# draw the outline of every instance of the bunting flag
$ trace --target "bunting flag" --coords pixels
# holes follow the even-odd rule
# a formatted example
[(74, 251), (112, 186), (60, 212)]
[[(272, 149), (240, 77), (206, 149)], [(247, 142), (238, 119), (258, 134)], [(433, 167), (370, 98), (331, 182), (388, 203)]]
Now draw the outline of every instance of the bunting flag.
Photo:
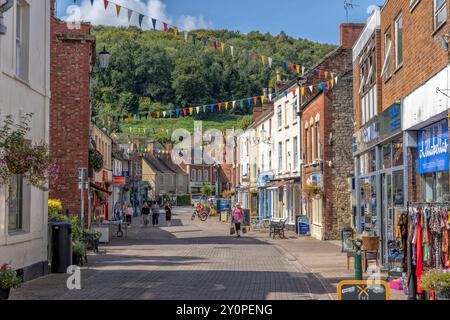
[[(203, 109), (203, 113), (207, 113), (208, 106), (211, 113), (218, 111), (218, 112), (222, 112), (224, 107), (228, 112), (230, 105), (230, 101), (233, 109), (236, 107), (237, 102), (241, 108), (245, 108), (247, 104), (249, 106), (259, 107), (259, 100), (262, 106), (267, 98), (264, 96), (254, 96), (243, 99), (213, 103), (209, 105), (184, 107), (185, 108), (179, 108), (175, 110), (175, 115), (177, 119), (180, 115), (184, 115), (185, 117), (194, 115), (194, 111), (198, 115)], [(305, 97), (306, 93), (306, 88), (308, 88), (311, 93), (314, 93), (314, 88), (320, 91), (331, 90), (337, 85), (338, 77), (325, 82), (320, 82), (316, 84), (307, 86), (302, 86), (295, 88), (291, 91), (284, 90), (283, 92), (278, 92), (268, 95), (269, 100), (273, 101), (274, 96), (278, 98), (282, 96), (288, 98), (292, 94), (293, 98), (300, 94)], [(140, 120), (145, 118), (147, 121), (150, 115), (150, 119), (158, 119), (167, 117), (167, 111), (158, 111), (156, 112), (150, 112), (135, 114), (125, 114), (114, 116), (110, 116), (103, 122), (111, 124), (110, 118), (114, 123), (114, 127), (117, 127), (120, 121), (124, 122), (129, 119)], [(173, 118), (173, 110), (168, 111), (169, 118)]]
[[(304, 75), (306, 71), (310, 74), (316, 75), (320, 77), (324, 76), (325, 82), (333, 78), (333, 73), (328, 71), (320, 70), (322, 69), (309, 70), (302, 64), (296, 64), (284, 61), (275, 60), (274, 58), (258, 54), (257, 52), (253, 51), (252, 56), (253, 61), (256, 62), (258, 56), (261, 57), (261, 61), (264, 66), (268, 65), (271, 69), (273, 67), (273, 63), (277, 62), (278, 67), (283, 69), (286, 73), (289, 69), (292, 73), (297, 72), (298, 75), (300, 72)], [(187, 42), (189, 32), (186, 30), (181, 30), (177, 27), (168, 23), (149, 16), (133, 9), (124, 6), (112, 0), (103, 0), (105, 10), (107, 10), (109, 4), (111, 3), (115, 5), (117, 17), (120, 15), (122, 8), (128, 10), (128, 22), (130, 22), (134, 12), (139, 16), (139, 25), (142, 29), (142, 24), (145, 17), (149, 18), (152, 22), (153, 30), (157, 30), (157, 22), (162, 23), (164, 32), (168, 31), (169, 27), (173, 27), (175, 38), (179, 35), (180, 31), (184, 32), (184, 36), (185, 42)], [(245, 49), (245, 58), (247, 62), (250, 60), (250, 54), (249, 49)], [(223, 54), (225, 51), (227, 46), (223, 39), (220, 44)], [(232, 57), (235, 57), (235, 47), (229, 45)], [(217, 51), (219, 45), (217, 40), (214, 40), (214, 46)], [(205, 46), (208, 41), (207, 37), (204, 37), (203, 42)], [(243, 53), (243, 50), (239, 48), (239, 53)], [(196, 39), (193, 39), (194, 46), (196, 43)], [(90, 0), (93, 7), (94, 0)]]
[(133, 11), (129, 9), (128, 10), (128, 22), (130, 23), (133, 13)]

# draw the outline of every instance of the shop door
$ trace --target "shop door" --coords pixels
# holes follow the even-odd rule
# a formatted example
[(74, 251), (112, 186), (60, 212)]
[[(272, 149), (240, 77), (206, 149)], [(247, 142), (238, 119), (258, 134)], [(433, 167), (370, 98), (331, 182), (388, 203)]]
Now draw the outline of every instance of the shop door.
[(382, 174), (381, 182), (382, 184), (382, 212), (380, 229), (381, 243), (381, 251), (382, 265), (386, 264), (389, 252), (388, 247), (388, 243), (390, 236), (391, 232), (389, 230), (392, 223), (393, 208), (392, 185), (392, 176), (389, 172), (389, 174)]

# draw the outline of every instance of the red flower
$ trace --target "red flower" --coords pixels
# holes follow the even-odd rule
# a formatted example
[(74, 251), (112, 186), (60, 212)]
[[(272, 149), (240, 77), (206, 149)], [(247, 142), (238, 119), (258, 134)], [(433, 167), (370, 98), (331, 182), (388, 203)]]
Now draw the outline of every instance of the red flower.
[(4, 265), (0, 267), (0, 270), (5, 271), (7, 271), (9, 268), (7, 264), (4, 264)]

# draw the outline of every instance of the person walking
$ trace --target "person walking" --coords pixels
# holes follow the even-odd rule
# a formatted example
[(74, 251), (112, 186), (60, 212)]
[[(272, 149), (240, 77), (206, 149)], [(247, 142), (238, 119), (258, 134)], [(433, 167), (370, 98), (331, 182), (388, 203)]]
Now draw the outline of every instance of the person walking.
[(128, 205), (126, 209), (126, 224), (127, 222), (128, 226), (130, 226), (132, 222), (132, 218), (134, 211), (133, 207), (132, 207), (131, 203), (129, 204)]
[(143, 220), (143, 225), (146, 226), (149, 224), (150, 208), (147, 202), (146, 201), (142, 207), (141, 211)]
[(171, 226), (172, 214), (172, 206), (170, 202), (168, 200), (165, 205), (166, 221), (167, 226)]
[(236, 206), (233, 210), (232, 215), (232, 223), (234, 223), (236, 232), (238, 238), (242, 236), (240, 234), (241, 232), (241, 227), (243, 219), (243, 211), (239, 202)]
[(157, 202), (155, 200), (152, 205), (152, 222), (153, 226), (155, 226), (159, 225), (159, 220), (160, 208)]

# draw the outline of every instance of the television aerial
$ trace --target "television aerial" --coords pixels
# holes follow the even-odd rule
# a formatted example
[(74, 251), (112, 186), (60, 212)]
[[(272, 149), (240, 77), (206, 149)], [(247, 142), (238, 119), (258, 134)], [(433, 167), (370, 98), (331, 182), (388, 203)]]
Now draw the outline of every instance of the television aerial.
[(353, 0), (344, 0), (344, 8), (346, 12), (346, 18), (347, 24), (349, 21), (349, 12), (350, 10), (355, 8), (356, 7), (360, 5), (358, 5), (353, 3)]

